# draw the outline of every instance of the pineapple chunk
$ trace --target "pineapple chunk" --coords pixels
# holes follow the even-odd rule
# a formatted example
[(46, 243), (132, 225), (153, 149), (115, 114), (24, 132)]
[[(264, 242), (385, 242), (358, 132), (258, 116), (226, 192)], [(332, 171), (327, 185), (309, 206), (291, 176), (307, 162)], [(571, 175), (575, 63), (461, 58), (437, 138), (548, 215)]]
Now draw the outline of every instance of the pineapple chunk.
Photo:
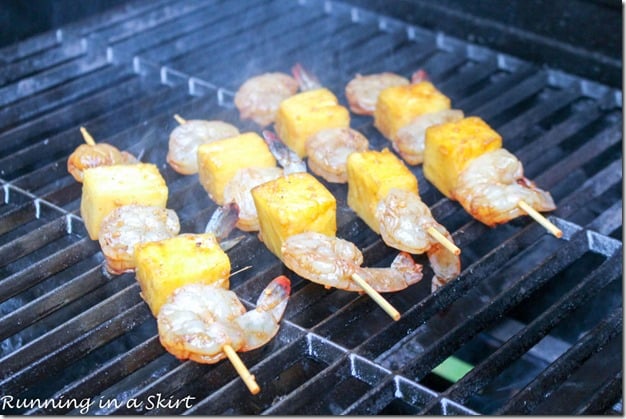
[(90, 238), (94, 241), (98, 239), (102, 220), (113, 210), (123, 205), (132, 204), (150, 205), (165, 208), (167, 203), (168, 189), (164, 179), (155, 165), (146, 163), (139, 164), (103, 166), (87, 169), (84, 173), (80, 211)]
[(388, 87), (379, 94), (374, 114), (374, 124), (383, 135), (390, 140), (394, 140), (399, 129), (407, 125), (416, 117), (423, 114), (450, 109), (451, 104), (450, 99), (437, 90), (433, 84), (427, 81), (423, 81), (418, 83), (406, 85)]
[(153, 315), (157, 316), (160, 308), (173, 291), (184, 285), (193, 283), (208, 284), (214, 284), (225, 289), (229, 288), (230, 261), (227, 255), (220, 247), (213, 234), (183, 234), (175, 237), (163, 240), (138, 244), (135, 249), (134, 258), (136, 269), (136, 277), (140, 285), (142, 297), (150, 307)]
[(259, 218), (260, 238), (273, 253), (280, 258), (282, 257), (281, 247), (284, 240), (290, 236), (304, 232), (317, 232), (332, 236), (336, 234), (336, 201), (333, 195), (313, 176), (307, 173), (294, 173), (263, 184), (252, 189), (252, 194)]
[(430, 127), (426, 131), (423, 169), (425, 177), (447, 197), (453, 199), (452, 192), (456, 185), (457, 179), (460, 173), (470, 161), (486, 152), (495, 150), (502, 147), (502, 137), (479, 117), (467, 117), (459, 121), (446, 123)]
[(224, 205), (224, 190), (227, 184), (240, 169), (251, 167), (276, 167), (276, 161), (264, 140), (257, 134), (253, 132), (248, 132), (240, 135), (207, 143), (198, 147), (199, 181), (212, 199), (219, 205)]
[(306, 157), (305, 143), (310, 136), (323, 129), (330, 128), (348, 128), (350, 124), (350, 118), (349, 111), (338, 103), (337, 99), (331, 91), (325, 88), (321, 88), (297, 94), (281, 102), (275, 122), (275, 130), (284, 143), (301, 157)]
[(349, 207), (355, 211), (360, 218), (364, 220), (369, 227), (377, 233), (380, 233), (379, 223), (376, 219), (375, 214), (377, 205), (388, 194), (390, 189), (397, 188), (418, 194), (418, 183), (417, 179), (404, 163), (393, 153), (386, 148), (381, 151), (375, 151), (355, 152), (349, 155), (347, 162), (348, 184), (347, 202)]

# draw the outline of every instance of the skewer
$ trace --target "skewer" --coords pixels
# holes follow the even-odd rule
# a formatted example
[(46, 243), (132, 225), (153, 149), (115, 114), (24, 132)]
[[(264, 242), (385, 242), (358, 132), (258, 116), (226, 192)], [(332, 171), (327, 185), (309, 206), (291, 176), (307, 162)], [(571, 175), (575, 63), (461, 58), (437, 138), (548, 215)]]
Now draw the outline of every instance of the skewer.
[(254, 396), (260, 392), (260, 388), (256, 382), (254, 375), (251, 374), (247, 368), (234, 349), (228, 343), (222, 347), (225, 353), (241, 378), (244, 382), (250, 391)]
[(395, 321), (399, 320), (401, 316), (399, 312), (383, 297), (362, 278), (358, 274), (354, 273), (351, 277), (389, 316)]
[(431, 226), (427, 228), (427, 232), (441, 244), (453, 254), (458, 256), (462, 251), (452, 242), (435, 228)]
[(93, 138), (87, 130), (82, 126), (80, 127), (80, 131), (86, 144), (93, 146), (97, 143), (95, 141)]
[(561, 239), (563, 234), (561, 230), (557, 227), (541, 214), (524, 201), (519, 201), (518, 206), (523, 210), (537, 222), (540, 224), (556, 237)]
[(176, 114), (175, 113), (174, 118), (181, 126), (187, 122), (186, 119), (182, 118), (180, 115)]

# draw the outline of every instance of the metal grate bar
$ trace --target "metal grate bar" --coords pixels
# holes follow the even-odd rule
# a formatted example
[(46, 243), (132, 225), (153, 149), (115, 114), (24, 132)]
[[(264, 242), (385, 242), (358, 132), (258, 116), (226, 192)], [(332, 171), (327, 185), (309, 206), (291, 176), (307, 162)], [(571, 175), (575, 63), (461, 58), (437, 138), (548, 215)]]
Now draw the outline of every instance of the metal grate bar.
[(66, 234), (67, 224), (65, 217), (60, 217), (55, 220), (24, 234), (12, 240), (12, 242), (0, 246), (0, 267), (3, 267), (11, 263), (60, 238)]
[[(481, 308), (463, 321), (459, 322), (442, 336), (438, 339), (436, 344), (425, 348), (411, 360), (406, 359), (406, 363), (402, 366), (402, 370), (406, 375), (419, 379), (423, 377), (450, 355), (472, 336), (496, 320), (511, 308), (523, 301), (546, 282), (557, 272), (572, 262), (582, 254), (581, 244), (587, 240), (584, 234), (578, 233), (567, 245), (560, 247), (540, 264), (530, 270), (489, 301), (489, 304)], [(393, 359), (393, 351), (385, 357)], [(400, 350), (405, 344), (396, 350)], [(459, 303), (464, 299), (459, 299)]]
[[(54, 394), (52, 398), (58, 400), (62, 398), (79, 400), (85, 398), (90, 398), (94, 393), (105, 389), (118, 381), (123, 377), (144, 366), (164, 352), (164, 350), (159, 341), (157, 336), (152, 337), (131, 349), (120, 357), (114, 358), (94, 371), (65, 387), (60, 391)], [(69, 407), (58, 409), (33, 409), (26, 412), (27, 415), (56, 414), (68, 414)]]
[(88, 55), (49, 69), (27, 78), (22, 79), (18, 82), (7, 85), (0, 88), (0, 106), (6, 106), (12, 103), (50, 88), (58, 86), (80, 76), (79, 75), (107, 66), (106, 57), (99, 55), (90, 56)]
[(598, 389), (586, 400), (577, 409), (573, 414), (578, 415), (598, 415), (605, 414), (607, 400), (620, 400), (622, 395), (623, 373), (621, 370), (612, 376), (607, 378), (603, 385)]
[[(76, 79), (26, 98), (0, 110), (0, 126), (4, 130), (2, 144), (0, 150), (10, 153), (9, 146), (4, 138), (10, 136), (12, 132), (20, 132), (23, 128), (18, 125), (44, 115), (48, 112), (52, 111), (88, 96), (93, 96), (99, 91), (124, 82), (133, 73), (128, 66), (107, 66), (92, 72), (89, 72)], [(18, 148), (23, 143), (11, 142), (11, 147)], [(23, 135), (17, 135), (24, 140)]]
[[(79, 359), (103, 344), (128, 330), (149, 317), (149, 311), (139, 297), (135, 283), (129, 287), (87, 311), (27, 344), (1, 359), (0, 363), (3, 372), (0, 384), (5, 391), (12, 394), (16, 394), (26, 389), (46, 375), (62, 371), (69, 360)], [(45, 362), (45, 369), (39, 366)]]
[(530, 414), (540, 401), (554, 388), (554, 384), (564, 379), (582, 362), (612, 338), (620, 333), (622, 326), (622, 308), (620, 307), (613, 312), (609, 317), (605, 319), (579, 341), (559, 359), (553, 363), (530, 384), (510, 399), (496, 414)]
[(566, 294), (556, 303), (512, 337), (492, 354), (469, 372), (459, 381), (452, 386), (443, 394), (447, 397), (463, 404), (471, 394), (478, 393), (482, 387), (511, 363), (513, 359), (523, 354), (535, 344), (553, 327), (572, 311), (583, 304), (610, 282), (619, 278), (622, 264), (621, 259), (617, 254), (607, 260), (590, 275), (586, 276), (578, 285)]
[(23, 305), (0, 319), (0, 340), (4, 339), (16, 333), (69, 303), (84, 296), (85, 294), (109, 281), (109, 278), (101, 274), (101, 266), (97, 266), (89, 271), (76, 277), (50, 292)]
[[(103, 109), (121, 106), (133, 99), (143, 88), (141, 80), (135, 77), (118, 82), (113, 90), (110, 85), (108, 90), (89, 95), (66, 106), (50, 112), (36, 119), (21, 125), (17, 128), (5, 133), (0, 136), (0, 141), (11, 151), (13, 155), (18, 156), (20, 152), (29, 153), (34, 152), (28, 146), (33, 144), (38, 147), (50, 145), (50, 139), (46, 144), (45, 140), (47, 136), (62, 129), (76, 126), (78, 121), (84, 121), (100, 115)], [(2, 161), (11, 160), (11, 155), (7, 155)], [(6, 170), (10, 172), (11, 168)]]
[(537, 240), (543, 233), (539, 228), (529, 227), (519, 232), (474, 263), (464, 268), (459, 277), (434, 293), (427, 296), (416, 304), (412, 309), (405, 312), (399, 320), (389, 325), (375, 337), (369, 339), (357, 348), (357, 352), (363, 356), (375, 358), (379, 361), (386, 358), (388, 350), (393, 350), (390, 346), (402, 345), (407, 336), (428, 319), (452, 303), (458, 298), (479, 283), (485, 276), (489, 275), (499, 267), (503, 265), (512, 257)]
[(4, 301), (37, 284), (53, 274), (61, 271), (91, 255), (98, 253), (99, 249), (97, 243), (87, 239), (84, 239), (71, 244), (63, 249), (53, 253), (34, 262), (27, 267), (3, 279), (0, 294), (0, 301)]

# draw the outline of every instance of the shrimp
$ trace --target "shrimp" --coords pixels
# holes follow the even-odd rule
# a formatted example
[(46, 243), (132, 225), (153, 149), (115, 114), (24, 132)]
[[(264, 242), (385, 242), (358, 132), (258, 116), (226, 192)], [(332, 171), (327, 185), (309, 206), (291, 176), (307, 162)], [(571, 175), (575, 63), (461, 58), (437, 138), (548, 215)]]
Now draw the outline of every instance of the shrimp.
[(224, 198), (226, 202), (233, 202), (237, 204), (239, 208), (239, 215), (236, 227), (244, 231), (259, 231), (259, 226), (258, 215), (251, 192), (252, 188), (277, 178), (283, 175), (283, 169), (276, 167), (253, 167), (240, 169), (226, 185), (224, 191)]
[(323, 285), (328, 288), (333, 287), (347, 291), (362, 292), (362, 288), (351, 279), (352, 275), (357, 274), (363, 278), (374, 290), (381, 292), (392, 292), (402, 290), (422, 279), (422, 266), (414, 262), (409, 254), (402, 252), (396, 257), (389, 268), (365, 268), (360, 266), (363, 262), (363, 255), (357, 247), (349, 241), (315, 232), (305, 232), (288, 237), (284, 242), (281, 249), (285, 265), (299, 275), (316, 283)]
[(241, 133), (235, 126), (225, 122), (215, 120), (211, 121), (203, 120), (187, 120), (172, 131), (169, 138), (168, 149), (166, 160), (175, 171), (184, 175), (190, 175), (198, 172), (197, 154), (197, 150), (200, 145), (221, 139), (235, 136)]
[(241, 85), (234, 98), (235, 105), (239, 111), (241, 119), (251, 119), (259, 125), (264, 127), (274, 122), (280, 103), (284, 100), (294, 95), (298, 90), (299, 84), (294, 78), (286, 74), (278, 72), (266, 73), (249, 79)]
[(349, 154), (356, 151), (366, 151), (369, 147), (369, 142), (362, 134), (357, 131), (350, 128), (331, 128), (321, 130), (316, 133), (307, 139), (305, 146), (308, 157), (308, 165), (312, 172), (323, 178), (329, 182), (340, 183), (347, 183), (347, 169), (346, 164)]
[(295, 173), (306, 172), (306, 164), (295, 152), (287, 147), (276, 134), (268, 130), (262, 130), (263, 137), (272, 154), (283, 168), (284, 172), (284, 175)]
[(453, 197), (458, 200), (468, 213), (481, 222), (491, 227), (508, 221), (522, 215), (527, 213), (518, 207), (520, 200), (525, 202), (538, 211), (550, 211), (556, 208), (554, 201), (549, 193), (536, 187), (534, 183), (524, 177), (522, 164), (515, 156), (506, 150), (501, 148), (484, 154), (472, 160), (459, 175), (456, 186), (452, 193)]
[(417, 194), (399, 189), (393, 188), (377, 205), (375, 216), (379, 223), (380, 233), (384, 242), (389, 246), (399, 250), (415, 254), (427, 253), (432, 268), (435, 274), (433, 281), (433, 290), (455, 278), (460, 272), (460, 258), (444, 247), (428, 233), (429, 226), (434, 228), (452, 242), (452, 237), (445, 228), (433, 218), (429, 208), (423, 202)]
[(173, 237), (179, 233), (180, 225), (178, 217), (175, 211), (160, 207), (131, 204), (122, 206), (115, 209), (104, 218), (99, 232), (99, 242), (105, 258), (105, 266), (107, 271), (115, 275), (135, 270), (134, 253), (135, 246), (140, 243), (162, 240)]
[(293, 77), (298, 83), (301, 91), (305, 91), (317, 89), (321, 88), (322, 84), (314, 74), (306, 70), (300, 63), (296, 63), (291, 69)]
[(353, 113), (363, 115), (373, 115), (375, 110), (378, 97), (383, 90), (389, 87), (405, 85), (409, 85), (409, 79), (390, 72), (381, 73), (363, 76), (359, 74), (346, 85), (345, 90), (345, 94), (349, 104), (350, 109)]
[(181, 360), (189, 359), (199, 363), (212, 364), (226, 358), (223, 348), (229, 344), (235, 351), (244, 352), (259, 348), (271, 340), (278, 331), (280, 321), (284, 313), (291, 290), (290, 280), (283, 275), (272, 280), (259, 296), (255, 309), (247, 311), (234, 292), (213, 285), (197, 284), (189, 284), (176, 289), (159, 311), (157, 321), (160, 342), (169, 353)]
[(395, 138), (391, 139), (393, 147), (408, 164), (415, 165), (422, 163), (425, 146), (425, 137), (426, 129), (431, 126), (447, 122), (457, 121), (463, 118), (465, 114), (460, 110), (443, 110), (443, 111), (428, 113), (420, 115), (415, 118), (408, 124), (400, 128), (397, 132)]
[(95, 167), (119, 164), (131, 164), (138, 163), (138, 160), (131, 154), (125, 151), (121, 151), (112, 145), (104, 143), (82, 144), (76, 148), (74, 152), (69, 157), (67, 163), (67, 170), (73, 176), (75, 180), (81, 183), (83, 182), (83, 173), (86, 169)]
[(233, 230), (234, 230), (239, 218), (239, 208), (237, 204), (233, 202), (228, 203), (216, 209), (211, 216), (205, 228), (205, 233), (209, 233), (213, 235), (223, 250), (226, 251), (237, 245), (244, 237), (243, 234), (230, 239), (227, 239)]

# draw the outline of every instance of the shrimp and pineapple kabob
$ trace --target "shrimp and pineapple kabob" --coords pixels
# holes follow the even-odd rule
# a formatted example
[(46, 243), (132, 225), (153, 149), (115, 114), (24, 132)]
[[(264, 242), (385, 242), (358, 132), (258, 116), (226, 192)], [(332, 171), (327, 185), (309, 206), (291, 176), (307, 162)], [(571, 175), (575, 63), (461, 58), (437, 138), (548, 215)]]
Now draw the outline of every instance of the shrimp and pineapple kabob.
[[(477, 117), (465, 118), (461, 111), (450, 109), (450, 100), (423, 78), (416, 83), (396, 85), (379, 90), (375, 82), (368, 83), (378, 94), (374, 111), (374, 123), (381, 133), (391, 141), (394, 148), (408, 164), (424, 163), (424, 175), (448, 198), (457, 199), (470, 214), (485, 224), (492, 226), (527, 213), (557, 237), (562, 237), (562, 232), (538, 212), (555, 210), (554, 202), (548, 193), (539, 189), (523, 175), (521, 163), (512, 155), (504, 150), (483, 157), (470, 165), (470, 161), (487, 151), (501, 148), (502, 138)], [(352, 93), (357, 96), (367, 88)], [(459, 189), (452, 193), (458, 181)], [(467, 170), (460, 174), (467, 165)]]
[(260, 389), (236, 352), (252, 350), (268, 342), (278, 332), (278, 324), (284, 312), (290, 292), (290, 281), (284, 276), (276, 277), (259, 296), (255, 310), (247, 312), (234, 293), (228, 291), (229, 283), (230, 261), (213, 233), (178, 235), (180, 226), (175, 212), (165, 208), (168, 197), (168, 187), (155, 165), (146, 163), (116, 164), (87, 168), (83, 172), (81, 206), (80, 211), (90, 238), (101, 242), (108, 272), (117, 274), (134, 270), (141, 289), (141, 295), (157, 319), (160, 341), (167, 350), (179, 359), (189, 359), (203, 363), (214, 363), (228, 357), (252, 393), (256, 394)]
[(549, 192), (540, 189), (531, 181), (524, 177), (522, 164), (515, 156), (502, 147), (502, 137), (479, 117), (469, 117), (431, 127), (426, 132), (426, 148), (424, 162), (424, 176), (447, 197), (458, 201), (468, 213), (481, 222), (491, 227), (504, 223), (523, 215), (529, 215), (556, 237), (562, 237), (562, 231), (543, 216), (539, 211), (550, 211), (557, 208)]

